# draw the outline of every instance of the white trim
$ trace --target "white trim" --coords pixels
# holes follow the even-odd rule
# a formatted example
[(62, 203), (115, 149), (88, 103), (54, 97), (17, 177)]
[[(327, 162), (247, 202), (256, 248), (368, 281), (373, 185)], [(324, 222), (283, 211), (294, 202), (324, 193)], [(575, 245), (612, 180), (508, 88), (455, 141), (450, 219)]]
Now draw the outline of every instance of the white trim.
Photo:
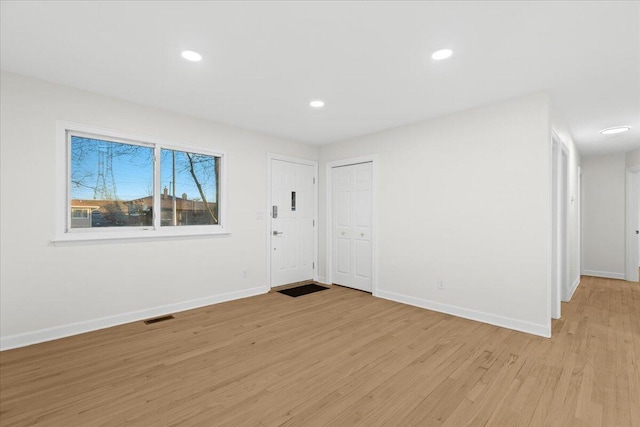
[(625, 273), (613, 272), (601, 271), (591, 270), (584, 270), (583, 275), (596, 277), (625, 280)]
[(159, 316), (244, 298), (266, 293), (270, 290), (266, 286), (262, 286), (192, 300), (131, 312), (69, 324), (39, 330), (0, 338), (0, 350), (2, 351), (53, 340), (115, 326)]
[(579, 274), (574, 281), (569, 291), (568, 298), (569, 302), (571, 300), (580, 283), (581, 279), (581, 277)]
[(582, 178), (583, 174), (581, 165), (577, 169), (578, 177), (577, 175), (578, 188), (577, 192), (578, 202), (577, 208), (578, 212), (579, 247), (578, 261), (577, 272), (579, 278), (582, 273), (582, 269), (584, 265), (584, 242), (583, 219), (584, 215), (582, 202), (583, 198), (583, 185)]
[[(554, 149), (558, 144), (557, 134), (551, 129), (551, 148), (549, 156), (550, 160), (550, 171), (549, 169), (550, 182), (549, 205), (550, 231), (548, 239), (548, 258), (549, 260), (547, 286), (547, 300), (548, 314), (550, 318), (560, 318), (561, 307), (559, 290), (556, 285), (557, 281), (554, 275), (554, 268), (557, 262), (554, 256), (554, 250), (557, 246), (557, 240), (554, 231), (554, 224), (557, 218), (554, 208), (558, 197), (554, 197), (557, 185), (553, 178), (556, 171), (556, 157), (554, 153)], [(554, 300), (556, 303), (554, 306)]]
[(108, 237), (86, 235), (88, 233), (74, 234), (50, 240), (54, 246), (64, 246), (87, 245), (152, 241), (165, 240), (176, 240), (202, 238), (226, 238), (232, 235), (228, 232), (213, 232), (201, 230), (194, 226), (194, 229), (186, 230), (182, 234), (170, 233), (164, 233), (158, 230), (154, 233), (146, 233), (143, 231), (133, 231), (117, 233), (111, 232)]
[(326, 280), (325, 276), (320, 276), (318, 275), (316, 279), (317, 282), (324, 284), (329, 284)]
[(571, 193), (570, 182), (570, 153), (566, 145), (563, 141), (561, 144), (562, 151), (559, 160), (561, 164), (560, 170), (562, 174), (560, 184), (564, 186), (564, 199), (560, 200), (562, 207), (562, 215), (565, 217), (561, 219), (561, 237), (564, 249), (564, 251), (558, 255), (562, 257), (562, 269), (559, 274), (562, 274), (561, 287), (561, 301), (565, 302), (569, 302), (569, 286), (570, 281), (569, 274), (569, 233), (570, 217), (569, 219)]
[(640, 190), (640, 165), (626, 168), (626, 179), (625, 183), (626, 189), (625, 204), (626, 202), (625, 229), (625, 280), (634, 282), (638, 282), (639, 278), (638, 257), (638, 237), (634, 234), (638, 229), (639, 217), (640, 213), (638, 207), (639, 205), (638, 194)]
[(312, 279), (318, 281), (318, 231), (319, 227), (318, 214), (318, 189), (319, 185), (318, 170), (318, 162), (314, 160), (303, 159), (294, 157), (271, 153), (267, 153), (267, 169), (266, 182), (267, 186), (266, 197), (266, 214), (265, 218), (266, 246), (266, 281), (268, 288), (273, 287), (271, 276), (271, 230), (271, 219), (272, 213), (271, 208), (272, 190), (271, 185), (272, 161), (277, 160), (312, 166), (314, 174), (314, 182), (313, 195), (314, 204), (313, 209), (314, 231), (313, 254), (313, 262), (315, 266)]
[(294, 163), (307, 165), (312, 166), (317, 166), (318, 164), (317, 160), (312, 160), (294, 157), (272, 153), (267, 153), (267, 157), (269, 161), (272, 159)]
[[(557, 319), (561, 318), (561, 301), (568, 301), (569, 273), (569, 232), (568, 234), (570, 203), (570, 152), (567, 146), (557, 133), (551, 128), (550, 173), (550, 192), (549, 196), (550, 204), (549, 208), (550, 216), (549, 250), (548, 285), (548, 307), (550, 318)], [(554, 234), (554, 223), (556, 230)]]
[[(227, 178), (228, 158), (225, 152), (210, 149), (206, 147), (194, 146), (156, 137), (109, 129), (74, 122), (58, 120), (56, 124), (56, 216), (54, 238), (50, 240), (55, 244), (61, 243), (68, 244), (115, 240), (133, 240), (177, 237), (226, 235), (231, 232), (228, 222)], [(179, 150), (220, 157), (218, 182), (218, 225), (212, 225), (181, 227), (160, 227), (160, 197), (154, 197), (154, 213), (155, 219), (153, 225), (145, 227), (125, 227), (98, 229), (81, 229), (69, 230), (70, 196), (68, 189), (70, 178), (70, 158), (68, 154), (70, 141), (69, 134), (101, 138), (106, 137), (114, 141), (154, 148), (154, 155), (157, 159), (161, 148)], [(154, 194), (160, 195), (160, 168), (159, 161), (154, 161)]]
[(372, 163), (372, 271), (372, 295), (377, 297), (378, 264), (377, 243), (377, 188), (378, 158), (376, 154), (371, 154), (351, 158), (327, 162), (325, 171), (326, 175), (325, 184), (325, 213), (326, 271), (326, 283), (332, 284), (332, 270), (333, 266), (332, 261), (333, 248), (332, 229), (332, 199), (333, 195), (332, 190), (332, 168), (337, 167), (366, 163)]
[(527, 333), (540, 336), (547, 338), (551, 338), (551, 323), (542, 325), (501, 316), (451, 305), (414, 297), (407, 296), (386, 291), (378, 290), (376, 296), (385, 299), (418, 307), (459, 317)]

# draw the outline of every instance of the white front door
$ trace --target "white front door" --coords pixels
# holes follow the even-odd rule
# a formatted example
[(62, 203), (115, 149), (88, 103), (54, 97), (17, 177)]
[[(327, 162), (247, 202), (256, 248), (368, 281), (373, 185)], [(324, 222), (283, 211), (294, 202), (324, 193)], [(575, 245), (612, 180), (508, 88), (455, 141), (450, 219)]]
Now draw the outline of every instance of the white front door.
[(297, 163), (283, 160), (271, 159), (271, 230), (270, 234), (271, 244), (271, 287), (313, 279), (314, 275), (314, 247), (315, 243), (314, 234), (314, 201), (315, 169), (313, 165)]
[(357, 164), (332, 168), (332, 244), (333, 264), (332, 279), (333, 283), (371, 292), (372, 288), (372, 162)]

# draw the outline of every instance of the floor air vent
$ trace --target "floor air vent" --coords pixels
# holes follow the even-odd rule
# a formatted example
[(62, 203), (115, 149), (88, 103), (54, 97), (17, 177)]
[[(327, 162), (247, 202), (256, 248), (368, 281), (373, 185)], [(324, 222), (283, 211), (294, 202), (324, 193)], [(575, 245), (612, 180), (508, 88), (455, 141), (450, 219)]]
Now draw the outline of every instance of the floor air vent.
[(174, 319), (174, 316), (172, 315), (165, 315), (167, 316), (163, 316), (151, 319), (145, 320), (144, 323), (148, 325), (148, 324), (152, 324), (168, 320)]

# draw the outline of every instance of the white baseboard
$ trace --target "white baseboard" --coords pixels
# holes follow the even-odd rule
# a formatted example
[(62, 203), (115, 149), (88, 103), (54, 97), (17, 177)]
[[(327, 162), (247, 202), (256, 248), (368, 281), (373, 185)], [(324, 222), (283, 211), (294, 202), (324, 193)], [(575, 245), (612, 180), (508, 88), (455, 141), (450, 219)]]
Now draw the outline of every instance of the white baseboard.
[(325, 277), (323, 276), (317, 276), (316, 281), (323, 284), (328, 284)]
[(427, 300), (398, 294), (382, 290), (378, 290), (374, 295), (377, 297), (431, 310), (493, 325), (548, 338), (551, 336), (551, 326), (536, 324), (515, 319), (492, 314)]
[(270, 290), (265, 286), (237, 291), (171, 304), (91, 320), (48, 328), (4, 337), (0, 337), (0, 351), (8, 350), (88, 332), (168, 314), (220, 303), (266, 293)]
[(567, 302), (568, 302), (572, 299), (573, 295), (575, 292), (580, 283), (581, 277), (579, 274), (574, 281), (569, 291)]
[(603, 271), (587, 270), (583, 270), (583, 275), (598, 277), (616, 279), (625, 280), (625, 274), (623, 273), (609, 272)]

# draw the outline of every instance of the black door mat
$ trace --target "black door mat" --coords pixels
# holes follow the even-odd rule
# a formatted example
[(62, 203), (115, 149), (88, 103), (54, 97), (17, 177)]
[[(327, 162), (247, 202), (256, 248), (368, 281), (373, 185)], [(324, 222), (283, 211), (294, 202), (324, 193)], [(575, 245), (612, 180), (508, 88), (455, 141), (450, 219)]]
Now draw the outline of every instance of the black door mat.
[(303, 285), (278, 291), (277, 292), (293, 297), (296, 297), (329, 289), (330, 288), (314, 284), (306, 284)]

